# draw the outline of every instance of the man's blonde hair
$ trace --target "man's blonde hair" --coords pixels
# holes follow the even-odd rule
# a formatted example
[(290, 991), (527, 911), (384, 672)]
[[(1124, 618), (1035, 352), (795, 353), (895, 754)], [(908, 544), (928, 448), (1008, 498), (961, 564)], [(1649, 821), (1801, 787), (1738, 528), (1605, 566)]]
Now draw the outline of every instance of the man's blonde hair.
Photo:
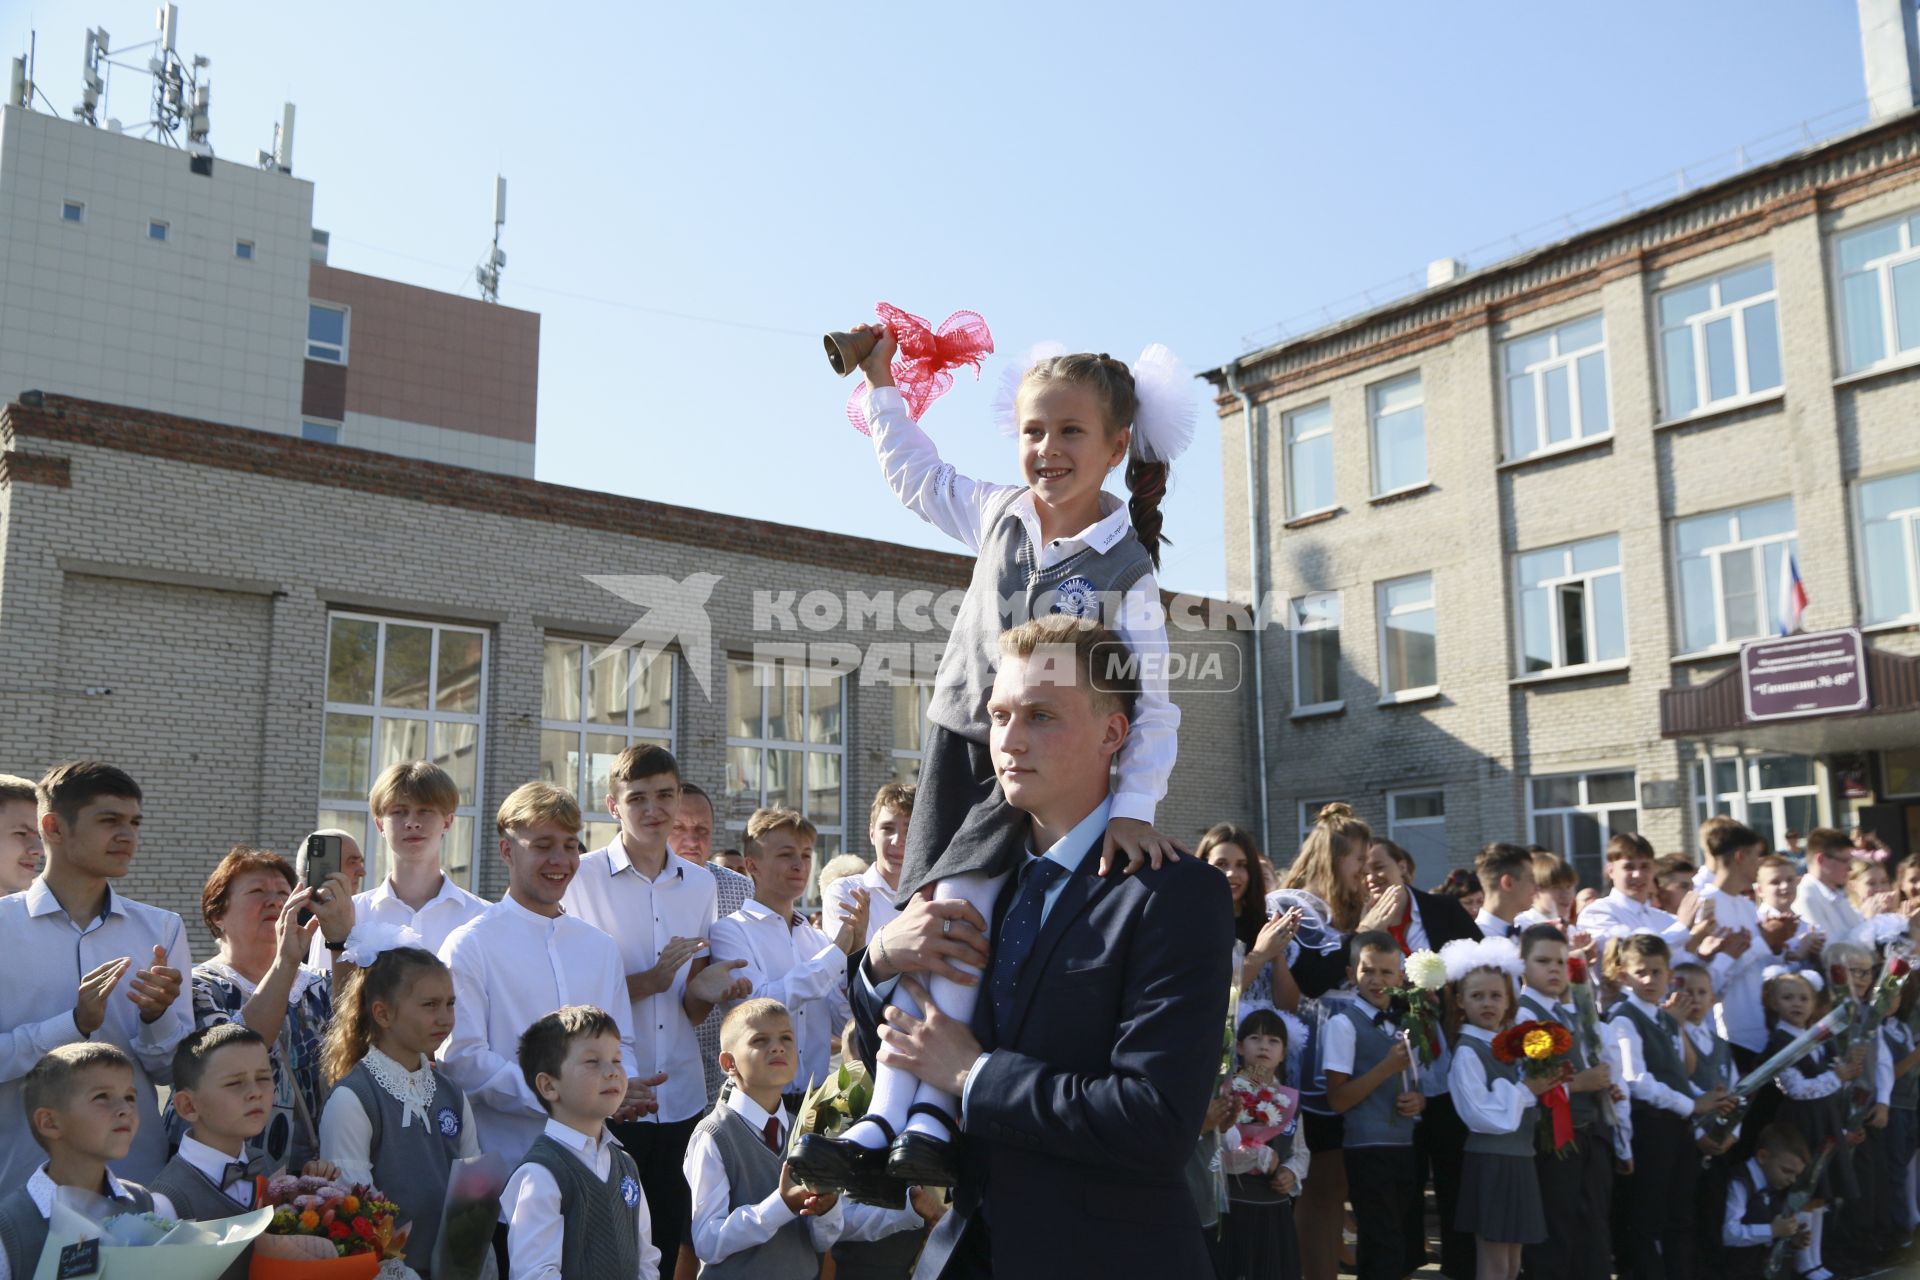
[(881, 786), (876, 792), (870, 807), (869, 826), (877, 822), (883, 812), (894, 811), (910, 817), (913, 811), (917, 792), (915, 784), (889, 782)]
[(496, 828), (499, 835), (549, 821), (577, 834), (582, 828), (582, 812), (573, 795), (565, 789), (550, 783), (538, 781), (524, 784), (506, 797), (496, 813)]
[(1139, 692), (1139, 672), (1126, 645), (1118, 635), (1096, 621), (1061, 614), (1034, 618), (1000, 634), (998, 651), (1003, 658), (1031, 659), (1038, 655), (1055, 673), (1056, 683), (1076, 685), (1089, 691), (1095, 713), (1104, 715), (1119, 712), (1132, 719)]
[(768, 835), (778, 831), (791, 830), (797, 839), (810, 841), (816, 838), (817, 831), (814, 825), (797, 810), (779, 807), (757, 809), (749, 818), (743, 836), (743, 848), (746, 856), (758, 856), (760, 841)]
[(459, 789), (451, 776), (429, 760), (414, 760), (394, 763), (383, 769), (373, 784), (368, 797), (370, 810), (375, 817), (383, 817), (393, 808), (402, 802), (452, 815), (460, 805)]
[(36, 784), (31, 780), (15, 775), (0, 773), (0, 804), (23, 802), (37, 805), (37, 795)]
[(741, 1036), (762, 1020), (777, 1018), (791, 1025), (791, 1016), (785, 1005), (772, 998), (761, 997), (744, 1000), (725, 1014), (719, 1030), (719, 1042), (721, 1049), (731, 1052)]

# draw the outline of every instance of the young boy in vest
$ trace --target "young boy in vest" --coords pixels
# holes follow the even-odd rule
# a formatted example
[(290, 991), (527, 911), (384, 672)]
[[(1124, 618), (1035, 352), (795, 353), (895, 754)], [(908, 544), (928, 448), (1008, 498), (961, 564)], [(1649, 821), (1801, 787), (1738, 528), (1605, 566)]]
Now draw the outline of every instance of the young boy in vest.
[(527, 1084), (549, 1114), (548, 1121), (509, 1180), (501, 1201), (508, 1220), (509, 1280), (542, 1280), (591, 1276), (619, 1280), (659, 1280), (659, 1253), (652, 1243), (649, 1210), (635, 1164), (613, 1137), (607, 1122), (624, 1107), (627, 1088), (620, 1027), (609, 1013), (590, 1006), (570, 1005), (539, 1019), (521, 1036), (517, 1058)]
[(1614, 1158), (1631, 1159), (1631, 1149), (1624, 1138), (1628, 1123), (1624, 1092), (1613, 1086), (1611, 1038), (1603, 1036), (1600, 1061), (1592, 1061), (1574, 1007), (1568, 998), (1570, 949), (1565, 934), (1551, 923), (1527, 927), (1519, 942), (1525, 972), (1517, 1020), (1555, 1021), (1574, 1032), (1573, 1063), (1577, 1072), (1567, 1084), (1576, 1139), (1572, 1148), (1562, 1153), (1542, 1152), (1535, 1157), (1547, 1227), (1547, 1240), (1523, 1248), (1523, 1267), (1529, 1275), (1577, 1280), (1604, 1280), (1610, 1273), (1610, 1205)]
[(1362, 1280), (1400, 1280), (1416, 1263), (1407, 1258), (1402, 1224), (1416, 1188), (1413, 1133), (1426, 1100), (1418, 1087), (1407, 1086), (1413, 1066), (1407, 1043), (1389, 1011), (1391, 990), (1404, 985), (1402, 954), (1391, 933), (1370, 930), (1356, 935), (1350, 944), (1349, 974), (1360, 997), (1326, 1020), (1322, 1056), (1329, 1106), (1344, 1117), (1343, 1153), (1358, 1239), (1356, 1275)]
[(1793, 1254), (1805, 1249), (1811, 1237), (1808, 1217), (1785, 1212), (1786, 1191), (1812, 1158), (1805, 1137), (1790, 1124), (1772, 1124), (1759, 1135), (1754, 1157), (1732, 1175), (1726, 1196), (1722, 1234), (1724, 1275), (1729, 1280), (1761, 1280), (1771, 1251), (1777, 1240), (1790, 1239), (1789, 1274), (1801, 1273)]
[(722, 1024), (720, 1059), (730, 1081), (718, 1106), (696, 1126), (684, 1165), (693, 1196), (692, 1237), (703, 1280), (739, 1277), (749, 1280), (811, 1280), (819, 1274), (822, 1254), (840, 1239), (867, 1240), (921, 1226), (921, 1218), (911, 1211), (842, 1204), (835, 1194), (816, 1194), (795, 1183), (785, 1161), (792, 1118), (783, 1104), (783, 1092), (793, 1084), (800, 1057), (792, 1020), (779, 1001), (755, 997), (730, 1010)]
[(59, 1046), (44, 1056), (22, 1079), (22, 1094), (29, 1132), (47, 1157), (22, 1186), (0, 1200), (0, 1280), (27, 1280), (35, 1273), (48, 1231), (48, 1221), (57, 1188), (70, 1185), (110, 1199), (121, 1211), (176, 1216), (173, 1205), (164, 1197), (114, 1177), (107, 1164), (126, 1158), (140, 1125), (134, 1065), (125, 1051), (105, 1042), (82, 1042)]

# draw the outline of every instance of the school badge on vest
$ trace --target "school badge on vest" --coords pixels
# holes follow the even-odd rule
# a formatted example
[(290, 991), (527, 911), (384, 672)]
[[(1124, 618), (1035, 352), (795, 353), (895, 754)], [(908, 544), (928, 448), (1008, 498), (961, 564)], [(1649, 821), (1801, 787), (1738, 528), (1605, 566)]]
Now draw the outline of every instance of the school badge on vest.
[(630, 1209), (638, 1206), (640, 1195), (640, 1185), (634, 1176), (623, 1176), (620, 1186), (620, 1193), (624, 1202)]
[(1079, 574), (1064, 580), (1057, 589), (1055, 601), (1050, 610), (1052, 614), (1062, 614), (1077, 618), (1097, 616), (1099, 604), (1097, 591), (1090, 579)]
[(454, 1109), (450, 1107), (443, 1107), (438, 1112), (436, 1118), (437, 1127), (441, 1135), (447, 1138), (454, 1138), (459, 1135), (461, 1126), (460, 1118)]

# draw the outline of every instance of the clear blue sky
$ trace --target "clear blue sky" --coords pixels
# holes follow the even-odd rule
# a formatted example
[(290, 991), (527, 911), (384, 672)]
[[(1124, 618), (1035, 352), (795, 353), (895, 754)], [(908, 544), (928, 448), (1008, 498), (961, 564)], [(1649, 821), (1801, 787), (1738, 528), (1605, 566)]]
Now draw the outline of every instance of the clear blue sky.
[[(283, 99), (299, 105), (296, 173), (316, 183), (316, 224), (333, 232), (334, 265), (472, 295), (471, 269), (488, 241), (495, 169), (511, 181), (503, 301), (543, 313), (538, 475), (545, 480), (939, 548), (944, 539), (893, 503), (841, 409), (849, 385), (830, 376), (816, 338), (888, 300), (937, 318), (964, 306), (987, 317), (1005, 354), (1046, 338), (1127, 355), (1164, 340), (1198, 370), (1239, 355), (1244, 335), (1863, 98), (1853, 0), (1623, 0), (1610, 4), (1364, 2), (979, 4), (930, 6), (338, 3), (310, 6), (190, 0), (181, 12), (180, 50), (212, 57), (214, 149), (242, 162), (267, 145)], [(64, 111), (76, 100), (85, 27), (105, 25), (117, 46), (149, 38), (149, 0), (0, 0), (0, 32), (14, 53), (39, 28), (41, 84)], [(1219, 427), (1206, 408), (1198, 442), (1175, 471), (1163, 585), (1218, 594), (1225, 584)], [(938, 403), (924, 423), (963, 472), (1011, 481), (1015, 461), (989, 422), (993, 371)], [(118, 71), (110, 109), (125, 120), (144, 117), (145, 76)], [(729, 319), (747, 328), (676, 318), (646, 308)]]

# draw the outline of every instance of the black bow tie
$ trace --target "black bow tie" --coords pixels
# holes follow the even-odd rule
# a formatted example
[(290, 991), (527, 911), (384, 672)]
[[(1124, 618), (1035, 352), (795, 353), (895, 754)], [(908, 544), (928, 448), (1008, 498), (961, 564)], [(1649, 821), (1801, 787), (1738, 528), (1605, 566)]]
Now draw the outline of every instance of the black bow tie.
[(219, 1183), (221, 1191), (225, 1191), (237, 1184), (245, 1184), (251, 1189), (254, 1176), (253, 1165), (245, 1161), (238, 1161), (225, 1164)]

